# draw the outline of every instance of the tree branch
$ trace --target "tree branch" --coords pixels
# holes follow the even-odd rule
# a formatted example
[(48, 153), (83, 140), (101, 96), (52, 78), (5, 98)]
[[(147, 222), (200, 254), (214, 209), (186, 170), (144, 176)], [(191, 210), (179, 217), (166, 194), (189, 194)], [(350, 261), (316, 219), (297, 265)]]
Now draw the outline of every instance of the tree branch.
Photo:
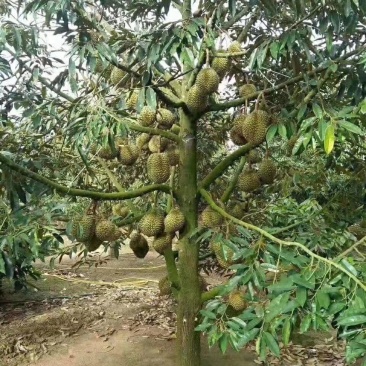
[(313, 252), (304, 245), (300, 243), (292, 241), (287, 241), (279, 239), (272, 235), (266, 231), (254, 225), (247, 223), (236, 218), (227, 213), (227, 212), (215, 204), (213, 200), (210, 196), (208, 192), (201, 188), (199, 191), (201, 195), (206, 201), (213, 209), (224, 217), (239, 225), (251, 230), (253, 230), (259, 233), (263, 236), (280, 245), (286, 246), (295, 247), (300, 249), (311, 257), (320, 261), (328, 265), (337, 269), (345, 274), (355, 282), (359, 286), (366, 292), (366, 284), (362, 283), (358, 278), (333, 260), (323, 257)]
[(169, 279), (172, 284), (172, 285), (178, 292), (180, 289), (180, 284), (179, 277), (175, 260), (174, 254), (172, 249), (170, 245), (164, 252), (164, 256)]
[(223, 194), (221, 198), (221, 202), (224, 203), (226, 203), (229, 199), (237, 183), (239, 176), (241, 173), (245, 165), (246, 161), (247, 160), (243, 157), (242, 157), (240, 162), (234, 175), (230, 182), (229, 186), (227, 188)]
[(232, 18), (230, 20), (223, 24), (221, 28), (225, 30), (227, 30), (231, 27), (248, 13), (248, 7), (245, 7)]
[(247, 143), (247, 144), (238, 149), (223, 160), (198, 184), (199, 188), (206, 188), (215, 180), (224, 173), (225, 170), (237, 159), (244, 155), (251, 150), (254, 146), (253, 144), (249, 143)]
[(171, 132), (162, 130), (157, 128), (145, 127), (140, 125), (134, 120), (128, 117), (121, 117), (112, 112), (105, 108), (100, 108), (104, 111), (111, 117), (115, 119), (117, 122), (122, 123), (126, 125), (132, 130), (140, 132), (144, 132), (153, 135), (159, 135), (168, 139), (174, 141), (178, 143), (180, 142), (180, 140), (179, 136)]
[[(173, 94), (173, 92), (171, 92), (172, 94), (172, 96), (170, 96), (160, 88), (158, 87), (152, 87), (153, 89), (161, 100), (168, 105), (175, 108), (179, 108), (184, 106), (184, 102), (178, 97)], [(172, 97), (173, 97), (175, 98), (173, 99)]]
[[(69, 95), (63, 92), (54, 86), (46, 79), (40, 75), (39, 74), (38, 79), (42, 84), (55, 93), (64, 99), (72, 103), (73, 101), (74, 103), (75, 99)], [(29, 72), (32, 73), (32, 69), (26, 65), (23, 61), (17, 58), (17, 60), (21, 66)], [(10, 49), (9, 48), (5, 48), (6, 51), (10, 53), (13, 57), (16, 57), (16, 54)]]
[(336, 257), (335, 260), (339, 261), (341, 259), (345, 257), (359, 246), (363, 244), (365, 244), (366, 236), (365, 236), (359, 240), (354, 244), (343, 252)]
[(109, 193), (71, 188), (60, 184), (42, 176), (14, 162), (0, 153), (0, 162), (2, 163), (11, 169), (27, 177), (46, 185), (59, 193), (62, 193), (71, 196), (88, 197), (97, 200), (123, 200), (138, 197), (154, 191), (161, 191), (169, 194), (172, 191), (168, 185), (158, 184), (151, 185), (142, 187), (132, 191), (118, 192)]
[(258, 9), (251, 17), (248, 21), (247, 23), (242, 30), (237, 38), (237, 40), (239, 43), (243, 42), (253, 24), (257, 21), (259, 14)]
[(221, 291), (224, 287), (224, 285), (218, 285), (206, 292), (202, 293), (201, 298), (202, 303), (204, 303), (214, 298), (219, 295)]
[[(214, 104), (209, 106), (206, 112), (213, 111), (217, 111), (226, 110), (232, 107), (236, 107), (240, 106), (244, 104), (246, 99), (251, 100), (257, 99), (260, 94), (270, 94), (278, 90), (285, 88), (286, 86), (294, 84), (308, 77), (313, 76), (322, 72), (328, 69), (329, 65), (325, 66), (322, 66), (315, 69), (306, 73), (301, 74), (293, 78), (286, 80), (286, 81), (269, 88), (259, 91), (247, 96), (246, 98), (240, 98), (227, 102)], [(361, 52), (366, 50), (366, 46), (363, 46), (358, 49), (352, 51), (337, 59), (333, 60), (333, 63), (337, 64)]]

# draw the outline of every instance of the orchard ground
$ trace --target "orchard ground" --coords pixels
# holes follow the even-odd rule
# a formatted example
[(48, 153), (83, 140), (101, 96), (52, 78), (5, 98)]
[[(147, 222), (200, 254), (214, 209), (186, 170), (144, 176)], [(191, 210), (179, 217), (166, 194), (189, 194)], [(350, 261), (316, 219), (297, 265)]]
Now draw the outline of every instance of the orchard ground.
[[(119, 259), (110, 259), (106, 253), (95, 252), (91, 258), (105, 260), (99, 266), (72, 268), (78, 258), (65, 258), (51, 271), (47, 265), (39, 263), (38, 267), (43, 273), (42, 279), (29, 284), (36, 286), (37, 290), (30, 286), (28, 290), (14, 293), (10, 283), (4, 282), (4, 292), (0, 299), (0, 366), (23, 366), (27, 365), (50, 366), (100, 366), (131, 365), (148, 366), (171, 366), (175, 364), (175, 305), (173, 300), (158, 296), (157, 281), (166, 274), (163, 259), (153, 252), (149, 252), (145, 259), (136, 259), (125, 245), (121, 251)], [(298, 337), (296, 343), (283, 350), (281, 360), (270, 357), (267, 364), (274, 365), (343, 365), (344, 345), (335, 341), (331, 334), (317, 334)], [(252, 345), (240, 352), (230, 350), (223, 356), (216, 346), (208, 350), (207, 341), (203, 336), (202, 343), (203, 351), (202, 366), (220, 365), (245, 366), (266, 365), (256, 358)], [(216, 275), (207, 278), (209, 285), (216, 285), (226, 279)]]

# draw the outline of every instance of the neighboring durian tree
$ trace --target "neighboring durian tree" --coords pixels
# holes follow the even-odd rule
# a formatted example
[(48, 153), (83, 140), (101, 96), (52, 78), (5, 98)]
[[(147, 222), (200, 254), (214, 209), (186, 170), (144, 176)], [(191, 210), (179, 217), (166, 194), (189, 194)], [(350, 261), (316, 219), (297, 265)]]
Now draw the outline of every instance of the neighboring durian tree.
[[(348, 343), (346, 358), (350, 363), (364, 353), (366, 292), (363, 255), (357, 255), (366, 233), (364, 212), (365, 150), (365, 41), (357, 36), (366, 10), (363, 1), (328, 2), (256, 1), (200, 2), (202, 8), (196, 13), (192, 11), (192, 0), (177, 2), (111, 2), (95, 5), (74, 1), (51, 7), (49, 2), (29, 1), (23, 10), (44, 18), (57, 34), (65, 32), (65, 45), (71, 49), (67, 67), (57, 58), (53, 58), (36, 25), (14, 24), (6, 18), (10, 5), (1, 9), (4, 19), (0, 41), (0, 80), (12, 78), (13, 86), (0, 85), (2, 109), (0, 131), (1, 194), (6, 202), (0, 223), (0, 277), (10, 273), (10, 259), (17, 256), (13, 244), (23, 249), (22, 255), (30, 259), (30, 247), (45, 241), (44, 253), (55, 253), (59, 232), (49, 227), (61, 217), (69, 221), (67, 233), (86, 252), (110, 245), (118, 249), (122, 238), (128, 237), (130, 248), (138, 258), (144, 258), (151, 249), (165, 258), (168, 274), (159, 281), (160, 295), (172, 295), (177, 301), (177, 340), (180, 366), (200, 366), (200, 332), (207, 333), (210, 345), (218, 343), (223, 352), (230, 345), (237, 350), (254, 341), (260, 358), (264, 360), (268, 352), (279, 355), (281, 343), (288, 345), (295, 330), (328, 330), (333, 325)], [(40, 214), (31, 210), (38, 206), (49, 213), (37, 228), (29, 230), (33, 241), (29, 244), (12, 223), (21, 222), (18, 211), (24, 209), (34, 219)], [(212, 269), (226, 273), (227, 282), (208, 291), (199, 271), (202, 267), (207, 273)], [(171, 23), (165, 18), (173, 6), (180, 12), (180, 21)], [(131, 19), (141, 25), (136, 31), (127, 25)], [(172, 252), (177, 240), (178, 258)], [(54, 203), (56, 215), (52, 213), (50, 200)], [(69, 23), (74, 22), (75, 30), (70, 32)], [(96, 16), (103, 7), (103, 18)]]

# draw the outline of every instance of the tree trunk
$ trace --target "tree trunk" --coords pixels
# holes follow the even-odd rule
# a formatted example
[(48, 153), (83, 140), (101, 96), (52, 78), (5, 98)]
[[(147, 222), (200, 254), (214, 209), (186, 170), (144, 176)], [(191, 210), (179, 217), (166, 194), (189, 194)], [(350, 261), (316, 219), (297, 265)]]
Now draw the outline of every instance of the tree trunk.
[(178, 202), (186, 220), (186, 225), (179, 242), (179, 275), (180, 289), (178, 297), (177, 328), (177, 335), (179, 366), (200, 366), (200, 334), (194, 330), (197, 325), (198, 312), (201, 306), (201, 295), (199, 283), (198, 262), (199, 246), (190, 239), (190, 235), (197, 228), (197, 178), (196, 155), (197, 146), (196, 141), (196, 127), (194, 121), (189, 118), (182, 110), (180, 113), (181, 135), (179, 173)]

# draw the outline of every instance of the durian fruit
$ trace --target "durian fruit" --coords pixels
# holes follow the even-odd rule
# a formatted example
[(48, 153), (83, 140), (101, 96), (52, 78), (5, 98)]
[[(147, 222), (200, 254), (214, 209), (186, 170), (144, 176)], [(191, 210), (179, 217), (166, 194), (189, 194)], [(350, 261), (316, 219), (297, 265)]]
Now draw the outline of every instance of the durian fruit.
[(228, 48), (228, 52), (231, 53), (237, 53), (242, 51), (242, 49), (240, 43), (238, 41), (234, 41), (233, 44), (232, 42)]
[(112, 234), (109, 241), (115, 241), (119, 239), (122, 235), (121, 231), (120, 230), (116, 225), (114, 231)]
[(241, 114), (234, 119), (232, 130), (231, 128), (230, 132), (230, 137), (234, 144), (238, 145), (239, 146), (244, 145), (248, 142), (243, 135), (242, 130), (244, 124), (247, 116), (245, 114)]
[(123, 164), (121, 165), (125, 165), (129, 166), (134, 164), (138, 158), (139, 156), (139, 149), (136, 145), (130, 144), (128, 145), (120, 145), (119, 148), (119, 161)]
[[(95, 72), (99, 74), (103, 73), (103, 71), (104, 71), (109, 67), (104, 65), (103, 64), (103, 63), (101, 59), (99, 57), (96, 61), (95, 68)], [(112, 79), (110, 76), (111, 82), (113, 84), (115, 84)], [(119, 69), (117, 69), (120, 71), (123, 71)]]
[(130, 211), (128, 207), (125, 206), (121, 203), (119, 203), (112, 206), (112, 211), (113, 215), (118, 216), (122, 218), (123, 218), (127, 217)]
[(122, 81), (125, 77), (126, 76), (126, 72), (125, 71), (118, 68), (119, 67), (114, 66), (112, 69), (110, 76), (110, 80), (113, 85), (121, 87)]
[(254, 145), (258, 145), (265, 141), (266, 136), (267, 124), (269, 119), (269, 115), (265, 111), (255, 110), (247, 116), (244, 123), (242, 127), (242, 133), (246, 140)]
[(84, 244), (86, 248), (88, 251), (89, 252), (97, 250), (99, 248), (103, 241), (102, 241), (95, 236), (94, 236)]
[(365, 235), (366, 237), (366, 229), (362, 227), (358, 224), (354, 224), (350, 226), (349, 226), (347, 230), (354, 235), (357, 239), (358, 240), (362, 239)]
[[(216, 71), (220, 78), (223, 78), (230, 68), (230, 61), (228, 57), (215, 57), (212, 62), (211, 67)], [(220, 56), (220, 52), (219, 51), (217, 55)]]
[(168, 157), (170, 166), (175, 166), (179, 164), (179, 151), (174, 147), (170, 148), (168, 148), (165, 152), (165, 153)]
[(180, 131), (180, 126), (176, 124), (175, 124), (171, 127), (170, 131), (177, 135), (179, 135)]
[(147, 150), (148, 148), (148, 142), (149, 142), (151, 137), (150, 135), (146, 133), (143, 133), (137, 137), (136, 140), (136, 146), (141, 150)]
[(200, 219), (201, 225), (202, 227), (207, 228), (214, 228), (219, 226), (222, 224), (223, 220), (222, 216), (217, 212), (213, 210), (210, 206), (208, 206), (202, 211)]
[(161, 136), (157, 135), (153, 135), (155, 136), (152, 136), (148, 143), (148, 147), (151, 152), (154, 153), (162, 152), (167, 148), (169, 141)]
[(179, 231), (184, 227), (185, 223), (185, 218), (183, 214), (180, 209), (178, 207), (171, 209), (165, 218), (164, 221), (165, 232), (170, 233), (174, 233), (177, 231)]
[(157, 111), (156, 119), (160, 127), (171, 128), (174, 123), (176, 118), (174, 114), (169, 110), (165, 108), (159, 108)]
[(133, 91), (128, 97), (126, 101), (126, 105), (128, 109), (132, 110), (136, 109), (139, 97), (139, 92), (137, 91)]
[(203, 94), (203, 92), (197, 85), (193, 85), (190, 89), (187, 95), (186, 102), (187, 107), (191, 113), (195, 114), (204, 111), (208, 105), (208, 99), (207, 95)]
[(164, 153), (153, 153), (148, 157), (147, 162), (147, 174), (149, 179), (154, 183), (160, 184), (165, 182), (169, 179), (170, 175), (170, 165), (168, 155)]
[(255, 93), (256, 91), (256, 86), (253, 84), (245, 84), (239, 88), (239, 96), (245, 98), (246, 98), (250, 95)]
[(261, 181), (262, 182), (266, 184), (272, 184), (275, 178), (277, 169), (275, 164), (272, 159), (267, 158), (263, 160), (259, 166), (258, 170), (258, 174)]
[(249, 151), (249, 152), (246, 156), (247, 162), (253, 164), (257, 163), (261, 161), (261, 157), (259, 151), (257, 149), (253, 149)]
[(168, 276), (164, 276), (166, 277), (161, 278), (158, 283), (159, 290), (160, 292), (160, 296), (171, 295), (172, 291), (171, 287), (171, 283), (169, 280)]
[(361, 220), (359, 224), (361, 228), (362, 228), (366, 229), (366, 219), (362, 219), (364, 220)]
[(245, 299), (244, 296), (244, 292), (239, 290), (235, 290), (231, 292), (228, 297), (228, 304), (232, 306), (235, 310), (240, 311), (244, 310), (245, 309), (247, 304)]
[(236, 218), (241, 219), (245, 215), (246, 211), (245, 206), (244, 206), (241, 204), (237, 203), (231, 208), (230, 213), (230, 214)]
[(137, 258), (144, 258), (147, 254), (149, 250), (148, 242), (147, 241), (145, 237), (139, 233), (135, 232), (137, 233), (133, 233), (130, 237), (130, 241), (129, 245), (131, 249), (134, 253)]
[(219, 241), (213, 240), (210, 245), (211, 246), (211, 250), (213, 251), (220, 266), (221, 267), (225, 269), (229, 268), (234, 263), (232, 259), (234, 255), (234, 253), (232, 249), (226, 246), (225, 247), (225, 252), (224, 249), (224, 245)]
[(163, 234), (156, 236), (152, 244), (153, 247), (155, 251), (161, 255), (163, 255), (165, 250), (170, 247), (172, 243), (173, 235), (170, 233), (163, 233)]
[(156, 112), (154, 109), (149, 106), (144, 106), (141, 111), (138, 118), (139, 123), (143, 126), (150, 126), (155, 122), (156, 118)]
[(144, 215), (139, 224), (140, 229), (143, 234), (149, 237), (156, 236), (163, 232), (164, 228), (164, 215), (158, 211), (154, 210), (153, 210)]
[(73, 220), (71, 233), (78, 241), (83, 242), (89, 241), (94, 237), (95, 231), (95, 216), (93, 215), (85, 215), (80, 218), (77, 218)]
[(240, 174), (240, 175), (238, 179), (238, 187), (241, 191), (248, 192), (252, 192), (256, 190), (261, 187), (261, 182), (258, 173), (254, 170), (247, 170)]
[(195, 83), (199, 90), (201, 90), (205, 94), (211, 94), (217, 91), (220, 81), (220, 79), (217, 73), (213, 68), (209, 67), (200, 70), (197, 75)]
[(116, 148), (112, 149), (112, 147), (108, 146), (101, 148), (98, 153), (98, 156), (106, 160), (111, 160), (117, 157), (118, 155), (118, 151)]
[(118, 149), (118, 146), (123, 145), (125, 145), (129, 143), (129, 141), (127, 137), (121, 136), (117, 136), (114, 141), (115, 141), (115, 145)]
[(95, 230), (95, 237), (102, 241), (111, 241), (116, 240), (115, 238), (117, 230), (119, 231), (117, 226), (112, 222), (104, 219), (96, 223)]
[(287, 152), (287, 156), (291, 156), (292, 154), (293, 149), (298, 139), (297, 135), (293, 135), (288, 141), (286, 147)]

